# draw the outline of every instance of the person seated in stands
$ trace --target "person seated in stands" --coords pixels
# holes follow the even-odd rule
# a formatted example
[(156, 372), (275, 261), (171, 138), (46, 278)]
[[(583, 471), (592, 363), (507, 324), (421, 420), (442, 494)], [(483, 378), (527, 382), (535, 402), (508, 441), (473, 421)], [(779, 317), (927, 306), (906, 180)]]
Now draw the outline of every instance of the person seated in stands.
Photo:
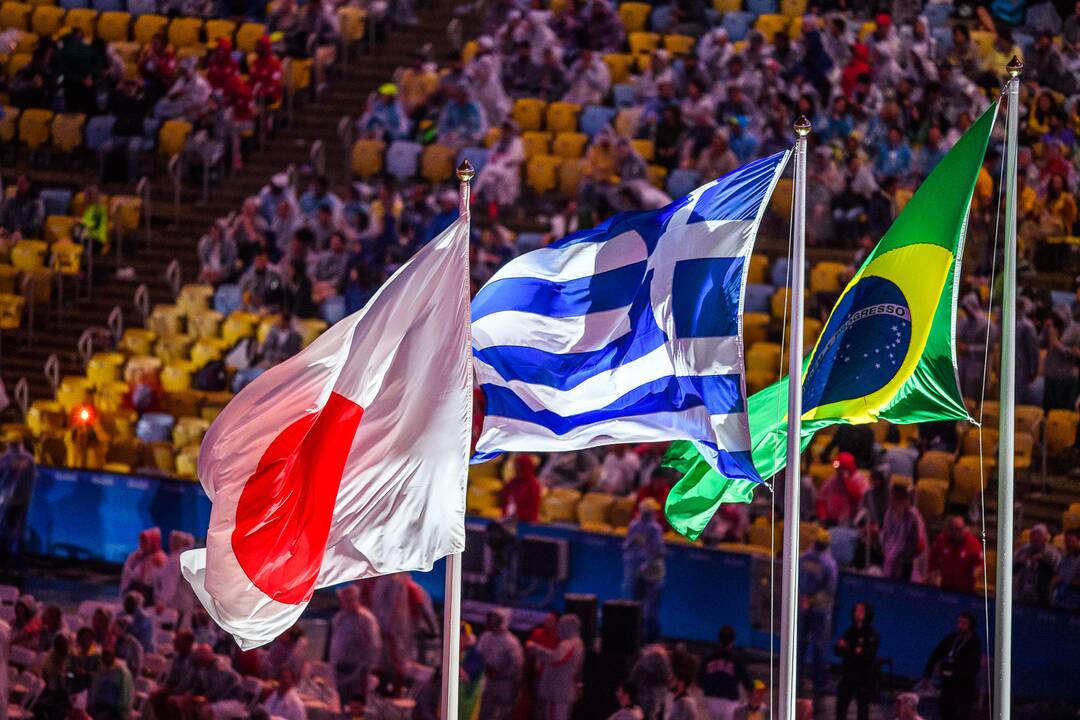
[(164, 682), (150, 697), (148, 701), (157, 720), (173, 720), (181, 717), (179, 699), (191, 690), (194, 681), (195, 667), (193, 654), (194, 644), (194, 636), (190, 630), (181, 630), (174, 633), (173, 646), (174, 653), (171, 659)]
[(848, 525), (853, 521), (861, 500), (869, 484), (864, 474), (860, 471), (852, 454), (847, 452), (840, 452), (833, 463), (834, 473), (823, 485), (816, 498), (816, 514), (819, 521), (827, 527), (838, 525)]
[(69, 33), (61, 40), (60, 58), (65, 100), (67, 111), (88, 114), (95, 113), (97, 109), (95, 84), (101, 69), (97, 64), (94, 51), (86, 41), (81, 26), (72, 26)]
[[(139, 641), (145, 651), (152, 652), (154, 648), (153, 643), (153, 633), (154, 623), (152, 617), (144, 610), (144, 596), (135, 589), (124, 594), (123, 605), (124, 616), (131, 624), (131, 632)], [(163, 601), (167, 601), (167, 598), (158, 598)]]
[(146, 653), (142, 645), (132, 632), (132, 621), (127, 617), (121, 616), (114, 622), (114, 650), (117, 658), (121, 660), (131, 672), (133, 677), (141, 677)]
[(284, 667), (276, 674), (277, 686), (268, 692), (262, 703), (262, 709), (272, 718), (276, 720), (307, 720), (307, 715), (305, 707), (295, 688), (296, 677), (290, 668)]
[(569, 88), (561, 100), (584, 105), (601, 103), (611, 88), (611, 81), (610, 72), (606, 64), (600, 56), (590, 50), (584, 50), (568, 70)]
[(640, 468), (640, 459), (628, 443), (609, 446), (602, 461), (595, 490), (618, 496), (625, 496), (634, 491), (638, 483), (638, 475)]
[(147, 601), (153, 602), (155, 589), (159, 586), (160, 577), (168, 559), (161, 546), (161, 532), (159, 528), (153, 527), (140, 532), (138, 539), (138, 547), (129, 554), (123, 565), (120, 586), (121, 592), (126, 593), (134, 590), (140, 592)]
[(443, 145), (458, 148), (477, 145), (482, 141), (487, 129), (487, 123), (481, 106), (470, 98), (465, 84), (456, 84), (447, 89), (448, 100), (443, 108), (438, 120), (438, 142)]
[(179, 73), (165, 94), (157, 103), (154, 110), (155, 117), (164, 120), (180, 118), (193, 122), (205, 114), (212, 95), (212, 88), (206, 79), (196, 71), (194, 58), (187, 58), (179, 63)]
[(600, 471), (600, 463), (596, 452), (593, 448), (575, 451), (550, 453), (541, 469), (539, 477), (543, 486), (549, 488), (570, 488), (584, 491), (593, 485)]
[(1052, 581), (1061, 560), (1061, 553), (1055, 546), (1049, 543), (1050, 537), (1049, 532), (1045, 524), (1040, 523), (1033, 526), (1029, 532), (1028, 542), (1018, 547), (1013, 557), (1014, 575), (1014, 595), (1017, 602), (1046, 606), (1050, 604)]
[[(661, 509), (665, 507), (667, 498), (674, 483), (674, 472), (664, 467), (657, 467), (652, 473), (648, 482), (642, 485), (636, 492), (636, 500), (635, 509), (638, 513), (646, 502), (651, 500)], [(669, 527), (666, 516), (661, 511), (656, 518), (662, 530), (667, 531)]]
[(69, 687), (75, 694), (89, 689), (94, 676), (101, 669), (101, 646), (96, 642), (94, 629), (84, 626), (77, 631), (70, 659), (70, 670), (72, 677)]
[(357, 130), (361, 137), (379, 139), (389, 141), (405, 139), (409, 136), (410, 125), (408, 117), (398, 97), (398, 87), (393, 83), (385, 83), (379, 86), (377, 92), (369, 94), (364, 113), (357, 122)]
[(134, 180), (138, 174), (139, 160), (142, 153), (150, 148), (153, 143), (144, 135), (144, 125), (152, 107), (152, 102), (140, 78), (122, 78), (110, 94), (108, 106), (111, 114), (116, 118), (112, 128), (112, 135), (99, 147), (98, 154), (102, 166), (108, 174), (108, 159), (116, 152), (123, 151), (127, 162), (128, 180)]
[(110, 249), (109, 220), (108, 211), (103, 201), (96, 185), (90, 185), (83, 191), (85, 208), (79, 224), (84, 236), (93, 241), (93, 245), (101, 255), (107, 255)]
[(929, 560), (929, 570), (932, 582), (947, 590), (969, 593), (973, 592), (975, 587), (975, 574), (983, 565), (983, 555), (981, 543), (967, 528), (963, 517), (958, 514), (949, 517), (945, 528), (935, 540), (931, 548)]
[(138, 60), (138, 73), (145, 86), (148, 102), (152, 104), (157, 102), (173, 84), (178, 71), (176, 59), (166, 39), (164, 32), (159, 32), (152, 37), (150, 42), (143, 49)]
[(311, 293), (312, 301), (317, 304), (322, 304), (327, 300), (338, 296), (340, 286), (345, 279), (349, 258), (346, 248), (346, 240), (344, 234), (339, 231), (330, 235), (328, 249), (316, 255), (314, 259), (307, 265), (312, 286)]
[(233, 55), (232, 41), (226, 37), (215, 38), (216, 44), (206, 60), (206, 78), (211, 87), (216, 90), (221, 90), (225, 88), (232, 77), (240, 74), (240, 67)]
[(305, 226), (313, 234), (313, 249), (324, 251), (329, 248), (332, 236), (338, 234), (344, 235), (348, 233), (347, 225), (343, 221), (334, 211), (334, 207), (330, 201), (323, 201), (316, 210)]
[(269, 368), (285, 360), (299, 352), (301, 344), (301, 338), (298, 332), (292, 327), (292, 316), (288, 310), (283, 310), (278, 316), (276, 320), (269, 329), (265, 338), (258, 350), (258, 367)]
[(0, 227), (17, 238), (36, 238), (40, 237), (45, 217), (44, 205), (38, 195), (37, 191), (26, 174), (20, 174), (16, 180), (15, 191), (11, 196), (5, 199), (0, 207)]
[(615, 692), (616, 701), (619, 707), (613, 714), (608, 717), (608, 720), (644, 720), (644, 715), (637, 701), (637, 695), (636, 686), (631, 681), (627, 681), (620, 683)]
[(252, 265), (242, 277), (240, 283), (246, 306), (257, 310), (269, 305), (277, 304), (284, 299), (284, 279), (278, 271), (272, 267), (265, 251), (260, 250), (256, 253)]
[(316, 213), (324, 207), (328, 207), (335, 221), (341, 216), (342, 202), (340, 198), (330, 190), (328, 178), (322, 174), (312, 178), (307, 189), (299, 198), (299, 207), (301, 214), (310, 220), (315, 217)]
[(514, 477), (502, 488), (502, 510), (504, 518), (530, 523), (538, 522), (541, 498), (541, 487), (536, 475), (536, 461), (530, 453), (514, 454)]
[(61, 633), (56, 635), (41, 668), (40, 673), (45, 685), (34, 707), (35, 717), (47, 720), (65, 720), (71, 705), (71, 697), (74, 691), (72, 684), (70, 641), (66, 634)]
[(243, 713), (243, 707), (239, 708), (241, 712), (239, 716), (232, 712), (240, 694), (241, 675), (227, 664), (220, 663), (218, 657), (210, 645), (200, 644), (193, 649), (192, 653), (194, 668), (191, 684), (185, 702), (187, 708), (192, 709), (207, 706), (208, 714), (211, 718), (226, 717), (240, 717)]
[(234, 240), (227, 228), (224, 219), (218, 219), (210, 227), (207, 233), (200, 240), (197, 247), (197, 252), (200, 264), (200, 271), (197, 282), (214, 285), (224, 282), (233, 275), (236, 270), (238, 259), (238, 251)]
[(255, 98), (259, 100), (264, 100), (269, 106), (281, 102), (283, 94), (283, 70), (281, 61), (273, 52), (271, 39), (268, 35), (264, 35), (257, 40), (255, 56), (249, 67), (249, 80), (253, 87)]
[(20, 108), (50, 108), (56, 95), (58, 83), (61, 71), (59, 55), (55, 41), (48, 35), (43, 35), (35, 46), (30, 62), (17, 71), (9, 86), (11, 104)]
[[(769, 716), (769, 703), (767, 687), (761, 680), (754, 680), (749, 696), (746, 701), (739, 706), (733, 716), (735, 720), (758, 720)], [(804, 714), (799, 718), (813, 716)]]
[(36, 649), (40, 646), (43, 622), (37, 602), (32, 595), (24, 594), (19, 597), (14, 606), (14, 616), (12, 625), (11, 644)]
[(498, 140), (489, 151), (487, 161), (478, 173), (474, 187), (474, 191), (478, 199), (489, 202), (495, 211), (489, 211), (489, 216), (496, 217), (498, 209), (513, 206), (517, 201), (521, 191), (521, 171), (526, 159), (524, 145), (517, 127), (513, 121), (508, 119), (501, 124)]
[(540, 92), (540, 67), (532, 61), (530, 45), (526, 42), (520, 42), (515, 45), (515, 51), (513, 56), (503, 64), (502, 73), (502, 78), (505, 89), (513, 97), (538, 97)]
[(93, 676), (87, 699), (87, 708), (93, 720), (128, 720), (132, 714), (134, 694), (134, 686), (132, 674), (123, 662), (117, 662), (117, 656), (111, 648), (106, 648), (101, 651), (100, 668)]

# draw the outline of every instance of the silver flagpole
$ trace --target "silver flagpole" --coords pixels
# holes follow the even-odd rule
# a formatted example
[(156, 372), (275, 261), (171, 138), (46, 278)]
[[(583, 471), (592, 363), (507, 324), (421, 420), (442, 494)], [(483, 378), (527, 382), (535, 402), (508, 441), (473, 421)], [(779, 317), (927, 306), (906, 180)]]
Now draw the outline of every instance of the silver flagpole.
[(997, 538), (997, 566), (995, 596), (995, 669), (994, 712), (998, 719), (1009, 720), (1011, 712), (1011, 650), (1012, 632), (1014, 468), (1015, 396), (1015, 309), (1017, 285), (1016, 268), (1017, 246), (1017, 157), (1019, 76), (1024, 68), (1022, 62), (1014, 56), (1006, 68), (1010, 78), (1007, 85), (1008, 104), (1007, 113), (1005, 216), (1005, 237), (1003, 275), (998, 473)]
[[(447, 556), (445, 573), (442, 672), (441, 715), (442, 720), (456, 720), (458, 716), (460, 649), (461, 562), (461, 553), (454, 553)], [(459, 180), (459, 214), (470, 219), (470, 182), (476, 173), (467, 159), (457, 169), (457, 176)]]
[(782, 567), (782, 608), (780, 650), (779, 720), (794, 720), (796, 704), (798, 631), (797, 627), (799, 559), (801, 443), (803, 336), (806, 154), (807, 138), (812, 129), (810, 121), (801, 115), (793, 125), (796, 135), (794, 180), (793, 229), (793, 246), (789, 265), (791, 277), (790, 293), (789, 380), (787, 454)]

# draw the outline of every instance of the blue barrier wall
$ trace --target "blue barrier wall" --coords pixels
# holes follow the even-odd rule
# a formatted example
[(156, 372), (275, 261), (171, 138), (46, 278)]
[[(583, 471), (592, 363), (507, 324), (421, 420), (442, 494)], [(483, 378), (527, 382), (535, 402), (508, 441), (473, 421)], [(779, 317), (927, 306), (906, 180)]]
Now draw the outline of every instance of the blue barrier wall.
[[(202, 538), (208, 525), (210, 504), (197, 483), (115, 474), (40, 468), (28, 522), (28, 551), (46, 555), (75, 556), (120, 563), (133, 548), (139, 532), (149, 526), (160, 526), (164, 535), (177, 528)], [(750, 611), (751, 592), (767, 593), (767, 588), (752, 588), (752, 557), (672, 544), (668, 551), (667, 574), (669, 579), (661, 605), (661, 626), (666, 636), (713, 642), (719, 625), (732, 624), (742, 644), (768, 648), (768, 633), (752, 629)], [(882, 640), (881, 654), (892, 659), (896, 674), (918, 677), (934, 644), (951, 630), (960, 611), (971, 610), (977, 618), (983, 617), (983, 598), (842, 572), (833, 632), (841, 632), (856, 601), (863, 600), (873, 603)], [(1017, 605), (1014, 614), (1014, 693), (1019, 697), (1055, 697), (1080, 703), (1080, 684), (1074, 681), (1080, 665), (1080, 614)], [(569, 541), (570, 579), (560, 586), (560, 593), (594, 593), (602, 600), (620, 597), (622, 575), (621, 538), (584, 532), (568, 527), (522, 526), (520, 533), (565, 539)], [(431, 573), (417, 574), (416, 579), (440, 602), (443, 594), (443, 564), (439, 562)]]

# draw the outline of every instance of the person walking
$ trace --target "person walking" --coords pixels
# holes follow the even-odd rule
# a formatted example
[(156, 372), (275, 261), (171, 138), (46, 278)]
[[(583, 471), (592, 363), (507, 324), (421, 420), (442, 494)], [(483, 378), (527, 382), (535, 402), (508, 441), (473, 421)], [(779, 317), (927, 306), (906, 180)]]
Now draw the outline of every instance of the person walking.
[(656, 518), (659, 508), (658, 503), (650, 498), (640, 504), (638, 518), (631, 523), (623, 544), (624, 572), (624, 592), (626, 596), (640, 602), (645, 642), (654, 641), (659, 635), (659, 606), (665, 578), (665, 548), (662, 529)]
[(922, 685), (927, 688), (935, 675), (940, 682), (939, 713), (941, 720), (969, 720), (971, 712), (977, 698), (976, 685), (982, 657), (981, 641), (974, 631), (974, 615), (965, 610), (958, 617), (955, 630), (944, 637), (933, 650), (924, 668)]
[(836, 702), (836, 720), (846, 720), (851, 700), (856, 700), (858, 720), (869, 720), (869, 709), (877, 684), (877, 656), (880, 640), (879, 634), (873, 625), (873, 607), (868, 603), (859, 601), (852, 610), (852, 623), (844, 632), (835, 645), (835, 652), (842, 662)]
[[(827, 530), (819, 529), (812, 547), (800, 557), (799, 598), (800, 617), (799, 622), (798, 656), (801, 666), (805, 663), (808, 649), (811, 656), (811, 672), (810, 677), (815, 693), (824, 692), (826, 681), (826, 654), (831, 635), (831, 623), (838, 582), (838, 568), (830, 549), (830, 536)], [(803, 678), (807, 678), (806, 673), (799, 673)]]

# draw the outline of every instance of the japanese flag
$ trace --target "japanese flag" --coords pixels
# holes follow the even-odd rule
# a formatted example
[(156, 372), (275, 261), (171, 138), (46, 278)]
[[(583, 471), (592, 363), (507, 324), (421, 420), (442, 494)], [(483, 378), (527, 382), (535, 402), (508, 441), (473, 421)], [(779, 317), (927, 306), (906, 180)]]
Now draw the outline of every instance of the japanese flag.
[(213, 504), (206, 548), (185, 552), (181, 559), (182, 571), (211, 617), (246, 650), (265, 644), (295, 623), (316, 589), (351, 580), (402, 571), (430, 569), (437, 559), (463, 549), (465, 496), (471, 424), (471, 392), (468, 249), (469, 220), (462, 217), (401, 267), (363, 309), (337, 323), (299, 354), (264, 373), (237, 395), (214, 422), (202, 443), (198, 464), (200, 481)]

